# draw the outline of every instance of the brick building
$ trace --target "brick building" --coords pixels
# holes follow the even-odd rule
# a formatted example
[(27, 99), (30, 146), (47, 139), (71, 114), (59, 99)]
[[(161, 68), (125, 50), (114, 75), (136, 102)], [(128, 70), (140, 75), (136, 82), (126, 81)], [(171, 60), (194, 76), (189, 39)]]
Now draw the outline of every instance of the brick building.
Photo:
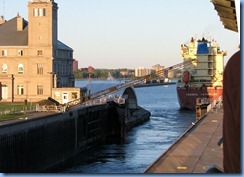
[(4, 102), (21, 102), (25, 100), (33, 102), (53, 96), (52, 95), (53, 88), (57, 93), (57, 88), (70, 87), (74, 87), (73, 62), (73, 49), (69, 47), (57, 39), (58, 33), (58, 5), (52, 0), (33, 0), (28, 2), (28, 22), (18, 14), (17, 16), (7, 21), (2, 18), (0, 20), (0, 95), (0, 100)]
[(78, 70), (78, 61), (75, 59), (73, 59), (73, 72), (77, 72)]

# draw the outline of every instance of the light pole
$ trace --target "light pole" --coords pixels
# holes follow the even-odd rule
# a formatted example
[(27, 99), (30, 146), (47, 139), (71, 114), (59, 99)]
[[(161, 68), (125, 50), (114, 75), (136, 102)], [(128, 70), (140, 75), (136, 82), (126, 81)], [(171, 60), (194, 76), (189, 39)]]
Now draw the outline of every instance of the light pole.
[(89, 73), (88, 82), (88, 95), (90, 95), (91, 91), (91, 84), (90, 86), (91, 77), (90, 79), (91, 73)]
[(91, 91), (91, 87), (90, 83), (91, 79), (91, 75), (94, 70), (95, 69), (91, 66), (89, 66), (88, 69), (89, 76), (88, 81), (88, 95), (90, 95)]

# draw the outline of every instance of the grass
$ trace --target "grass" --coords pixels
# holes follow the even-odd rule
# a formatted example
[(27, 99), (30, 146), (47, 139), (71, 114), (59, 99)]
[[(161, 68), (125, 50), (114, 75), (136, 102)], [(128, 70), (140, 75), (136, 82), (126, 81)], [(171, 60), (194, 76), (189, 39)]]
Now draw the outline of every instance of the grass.
[(26, 117), (24, 113), (16, 113), (12, 114), (0, 115), (0, 122), (11, 120), (16, 119), (22, 118)]
[(23, 109), (30, 106), (30, 104), (25, 105), (24, 103), (0, 103), (0, 110), (6, 109), (10, 109), (14, 108), (19, 109)]
[[(22, 103), (14, 103), (10, 102), (12, 103), (0, 103), (0, 122), (5, 121), (16, 119), (22, 118), (26, 117), (24, 113), (20, 112), (21, 110), (25, 110), (30, 109), (31, 104), (24, 105), (26, 104)], [(4, 111), (9, 111), (8, 113), (4, 113)], [(33, 104), (32, 106), (34, 107)]]

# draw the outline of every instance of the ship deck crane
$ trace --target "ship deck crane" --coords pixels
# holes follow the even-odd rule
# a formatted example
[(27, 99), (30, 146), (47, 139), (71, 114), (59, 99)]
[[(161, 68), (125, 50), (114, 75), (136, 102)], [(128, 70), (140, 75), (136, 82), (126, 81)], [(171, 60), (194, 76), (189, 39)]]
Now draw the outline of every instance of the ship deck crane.
[(91, 94), (71, 101), (66, 104), (66, 111), (68, 111), (72, 108), (76, 106), (84, 104), (89, 101), (93, 100), (106, 96), (110, 94), (126, 88), (129, 87), (130, 87), (143, 82), (143, 81), (156, 76), (164, 76), (166, 71), (182, 67), (193, 63), (196, 60), (189, 60), (169, 67), (158, 71), (156, 73), (143, 76), (127, 82), (120, 84), (114, 86), (97, 92)]

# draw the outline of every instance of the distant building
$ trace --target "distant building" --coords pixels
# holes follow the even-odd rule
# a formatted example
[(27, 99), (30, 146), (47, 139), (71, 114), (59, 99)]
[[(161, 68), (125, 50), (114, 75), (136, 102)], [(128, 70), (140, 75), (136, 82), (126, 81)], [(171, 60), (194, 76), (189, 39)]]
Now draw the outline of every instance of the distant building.
[(73, 72), (77, 72), (78, 70), (78, 61), (75, 59), (73, 59)]
[[(31, 102), (35, 102), (52, 96), (54, 87), (55, 89), (55, 93), (58, 94), (58, 88), (67, 87), (74, 87), (74, 83), (75, 79), (73, 73), (72, 67), (73, 59), (73, 49), (58, 40), (58, 5), (52, 0), (33, 0), (28, 2), (28, 22), (18, 14), (17, 16), (8, 21), (4, 20), (2, 16), (0, 19), (0, 74), (2, 101), (9, 102), (7, 101), (17, 102), (26, 100)], [(66, 99), (66, 100), (62, 102), (66, 102), (71, 99), (66, 95), (60, 92), (60, 96)]]
[(120, 69), (120, 74), (123, 76), (129, 76), (129, 72), (128, 69)]
[(137, 68), (135, 70), (135, 76), (138, 77), (144, 76), (150, 74), (151, 74), (151, 69), (148, 69), (141, 67)]
[[(159, 71), (163, 71), (164, 70), (164, 66), (162, 66), (159, 64), (152, 66), (152, 73), (154, 74)], [(162, 72), (162, 75), (161, 73), (160, 77), (164, 77), (164, 72)]]
[(168, 78), (171, 79), (175, 78), (175, 71), (173, 70), (169, 70), (168, 73)]
[(162, 70), (166, 67), (159, 65), (161, 64), (157, 64), (157, 65), (152, 66), (152, 70), (156, 71), (156, 72), (160, 70)]
[(87, 70), (88, 70), (89, 73), (92, 73), (94, 70), (95, 69), (91, 66), (89, 66)]

